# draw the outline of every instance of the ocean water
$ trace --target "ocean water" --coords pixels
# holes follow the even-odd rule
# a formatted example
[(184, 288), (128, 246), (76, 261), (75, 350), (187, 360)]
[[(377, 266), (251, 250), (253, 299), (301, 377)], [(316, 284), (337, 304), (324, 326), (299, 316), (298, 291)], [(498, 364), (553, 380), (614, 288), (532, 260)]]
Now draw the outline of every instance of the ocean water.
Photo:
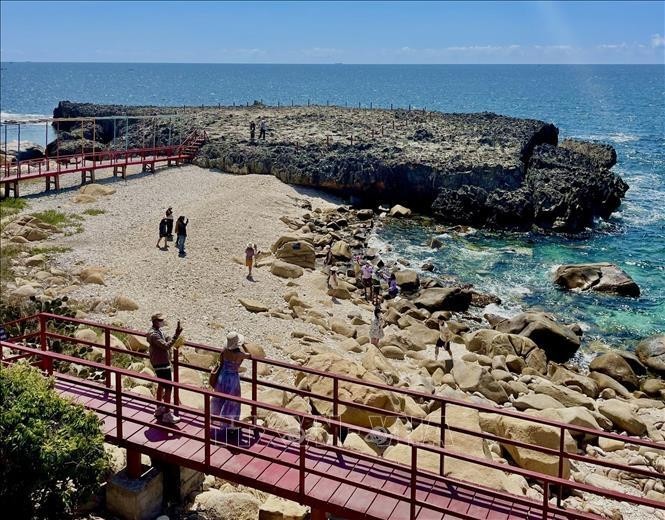
[[(393, 245), (393, 255), (410, 259), (416, 267), (426, 260), (434, 262), (437, 274), (451, 276), (501, 296), (504, 302), (495, 312), (509, 314), (530, 307), (538, 307), (583, 324), (587, 344), (596, 339), (619, 348), (632, 349), (637, 340), (648, 335), (665, 332), (665, 66), (536, 66), (272, 65), (3, 63), (0, 78), (0, 105), (3, 119), (17, 115), (49, 115), (59, 100), (125, 104), (190, 105), (244, 104), (256, 100), (275, 105), (318, 103), (368, 107), (413, 107), (455, 112), (487, 111), (554, 122), (560, 129), (560, 137), (577, 137), (611, 144), (617, 149), (618, 163), (613, 169), (631, 186), (620, 210), (608, 221), (575, 238), (550, 235), (478, 231), (465, 235), (441, 235), (445, 247), (434, 252), (424, 245), (436, 232), (434, 227), (401, 222), (380, 229), (374, 240)], [(642, 288), (642, 296), (636, 300), (591, 294), (572, 294), (559, 291), (551, 284), (551, 271), (558, 264), (602, 261), (614, 262), (630, 274)], [(21, 138), (43, 143), (48, 130), (44, 125), (24, 128)]]

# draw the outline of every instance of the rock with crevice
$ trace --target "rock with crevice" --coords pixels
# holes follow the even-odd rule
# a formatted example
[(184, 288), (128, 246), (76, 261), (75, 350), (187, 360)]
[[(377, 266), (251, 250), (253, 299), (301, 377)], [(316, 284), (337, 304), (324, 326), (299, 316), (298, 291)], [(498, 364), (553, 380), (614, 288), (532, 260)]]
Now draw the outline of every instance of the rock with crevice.
[(636, 282), (626, 273), (614, 264), (604, 263), (563, 265), (557, 268), (554, 275), (554, 283), (566, 289), (581, 291), (591, 291), (626, 296), (639, 297), (640, 289)]

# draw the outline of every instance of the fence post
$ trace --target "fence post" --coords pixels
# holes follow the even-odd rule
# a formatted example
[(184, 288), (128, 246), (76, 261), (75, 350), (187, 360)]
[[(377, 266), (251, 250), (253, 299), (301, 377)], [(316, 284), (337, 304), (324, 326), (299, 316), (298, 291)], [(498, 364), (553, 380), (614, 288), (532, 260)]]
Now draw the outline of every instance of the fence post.
[(211, 431), (211, 418), (210, 401), (210, 397), (207, 392), (204, 396), (204, 460), (204, 464), (207, 468), (210, 464), (211, 438), (210, 439)]
[(104, 332), (105, 340), (105, 364), (107, 368), (105, 376), (106, 383), (106, 387), (110, 389), (111, 383), (111, 374), (107, 367), (111, 367), (111, 362), (110, 337), (110, 329), (106, 328)]
[(251, 407), (252, 423), (254, 425), (256, 425), (256, 421), (257, 407), (256, 403), (257, 399), (257, 362), (255, 358), (251, 358), (252, 366), (252, 381), (251, 398), (253, 402)]
[(417, 466), (417, 449), (415, 445), (411, 445), (411, 475), (410, 482), (411, 486), (410, 495), (410, 519), (415, 520), (416, 516), (416, 490), (417, 480), (416, 476)]
[[(446, 400), (442, 404), (441, 412), (440, 431), (440, 447), (445, 449), (445, 440), (446, 418)], [(440, 475), (444, 477), (444, 470), (445, 456), (442, 452), (440, 455)]]
[[(333, 376), (333, 417), (335, 421), (338, 421), (338, 390), (339, 382), (337, 377)], [(339, 432), (337, 424), (333, 424), (333, 445), (337, 446), (338, 442), (338, 438)]]
[[(48, 351), (47, 330), (47, 322), (46, 317), (41, 313), (39, 314), (40, 330), (40, 347), (42, 352)], [(52, 359), (42, 355), (42, 361), (41, 365), (43, 370), (47, 372), (50, 376), (52, 373), (52, 368), (53, 364)]]
[[(558, 478), (562, 479), (563, 475), (564, 441), (565, 430), (563, 426), (561, 426), (560, 429), (559, 455), (558, 468)], [(559, 483), (558, 490), (557, 503), (557, 507), (561, 507), (561, 503), (563, 490), (563, 485)]]
[(543, 514), (542, 518), (545, 520), (548, 518), (549, 500), (549, 483), (548, 481), (544, 479), (543, 482)]
[(300, 429), (299, 462), (299, 492), (302, 497), (304, 503), (305, 489), (305, 469), (306, 459), (305, 438), (305, 434), (303, 426), (303, 419), (301, 416), (300, 421)]
[[(173, 381), (177, 383), (179, 382), (179, 349), (176, 349), (173, 356)], [(180, 404), (179, 399), (179, 389), (176, 385), (173, 388), (173, 403), (176, 407)], [(172, 412), (176, 415), (179, 415), (179, 411), (175, 408)]]
[(121, 376), (120, 372), (115, 372), (115, 382), (116, 404), (116, 434), (118, 439), (123, 439), (122, 422), (122, 383)]

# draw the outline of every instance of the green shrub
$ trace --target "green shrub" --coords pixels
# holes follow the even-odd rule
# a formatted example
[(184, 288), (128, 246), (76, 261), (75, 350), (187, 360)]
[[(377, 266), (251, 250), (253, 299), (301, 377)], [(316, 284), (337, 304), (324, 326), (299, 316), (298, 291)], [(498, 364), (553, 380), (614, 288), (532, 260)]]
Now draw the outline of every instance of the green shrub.
[(45, 211), (34, 213), (31, 215), (48, 224), (54, 225), (58, 227), (64, 226), (70, 223), (70, 218), (67, 214), (54, 210), (45, 210)]
[(104, 435), (101, 431), (99, 419), (92, 413), (58, 395), (53, 388), (53, 380), (43, 377), (39, 371), (27, 365), (17, 365), (0, 370), (0, 471), (0, 510), (10, 518), (54, 519), (67, 517), (75, 511), (76, 506), (89, 498), (98, 491), (109, 465), (103, 446)]
[(83, 214), (94, 216), (100, 215), (106, 213), (106, 211), (102, 209), (92, 208), (83, 211)]
[(15, 214), (20, 212), (27, 207), (27, 202), (25, 199), (17, 198), (6, 198), (0, 201), (0, 218)]

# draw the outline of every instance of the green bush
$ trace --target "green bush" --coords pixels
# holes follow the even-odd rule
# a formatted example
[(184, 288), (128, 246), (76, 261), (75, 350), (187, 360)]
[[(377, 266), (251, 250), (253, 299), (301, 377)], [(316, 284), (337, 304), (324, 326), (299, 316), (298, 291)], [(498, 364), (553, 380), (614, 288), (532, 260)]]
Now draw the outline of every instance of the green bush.
[(108, 468), (108, 459), (103, 447), (104, 436), (100, 428), (100, 421), (94, 414), (58, 395), (53, 388), (53, 380), (43, 377), (39, 371), (27, 365), (16, 365), (0, 371), (0, 510), (10, 518), (27, 518), (44, 519), (63, 518), (74, 513), (77, 505), (88, 499), (98, 491)]

